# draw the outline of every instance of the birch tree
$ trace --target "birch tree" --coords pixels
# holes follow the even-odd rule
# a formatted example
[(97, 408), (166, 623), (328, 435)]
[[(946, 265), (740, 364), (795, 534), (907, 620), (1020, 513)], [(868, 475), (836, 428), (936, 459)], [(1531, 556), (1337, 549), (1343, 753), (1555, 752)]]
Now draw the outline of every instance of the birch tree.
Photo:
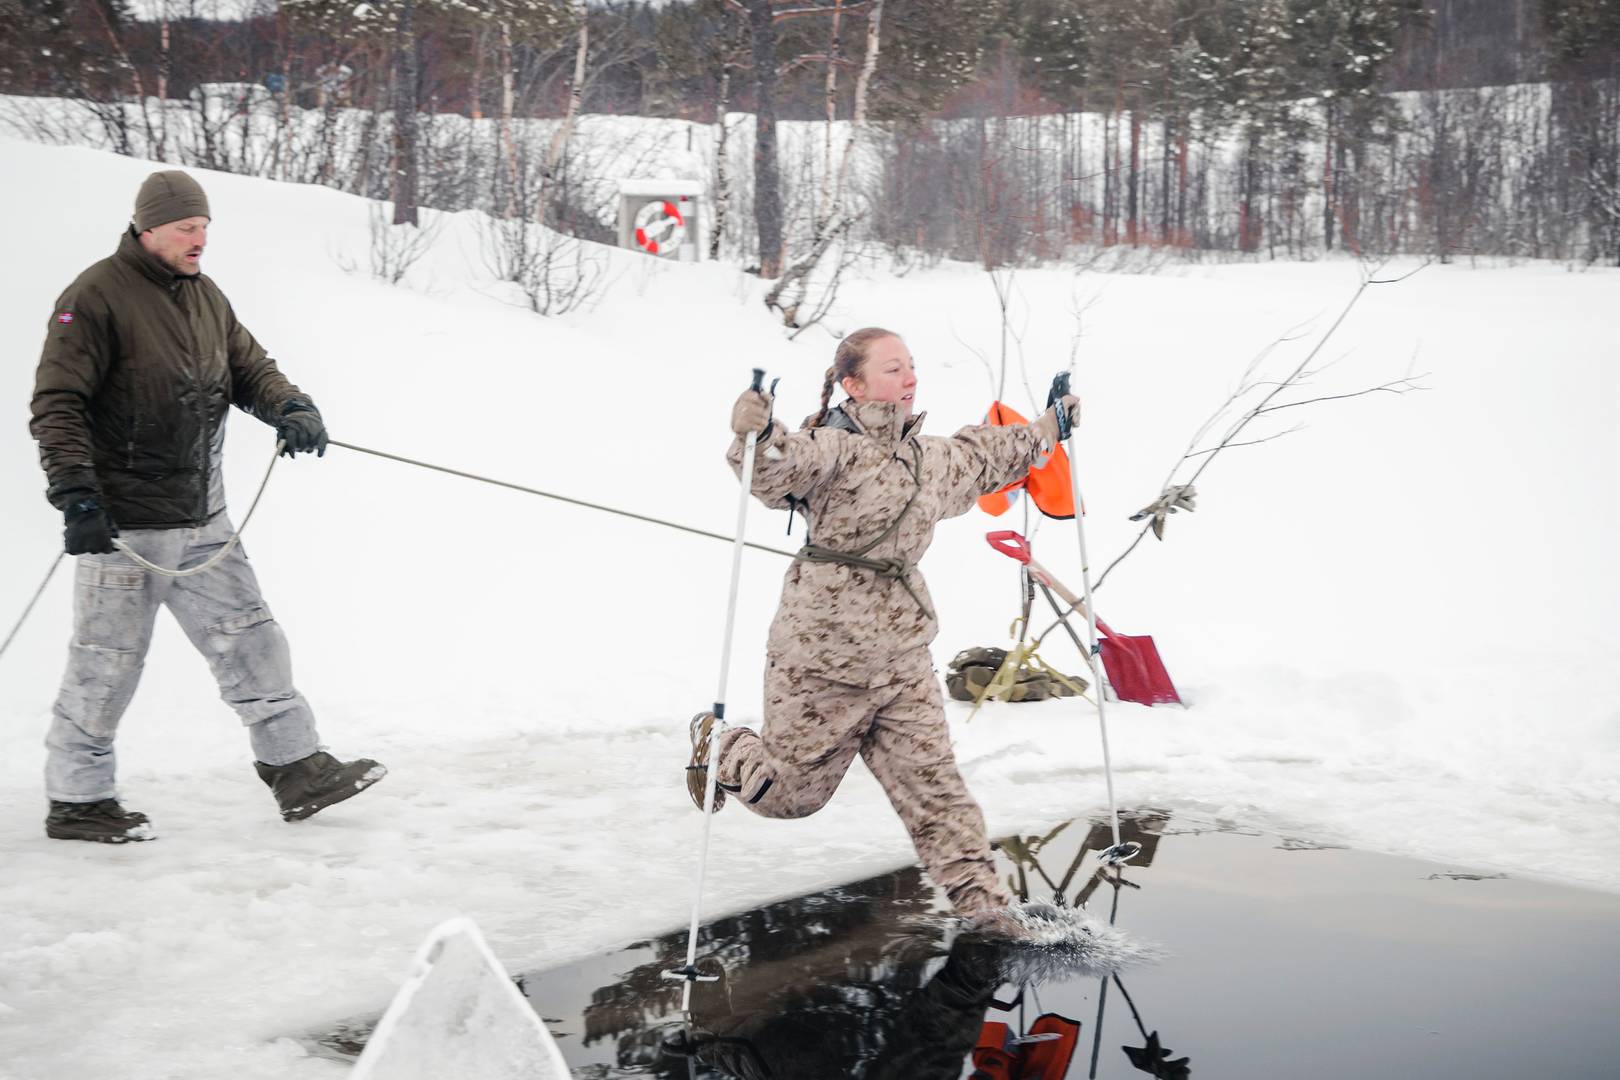
[[(583, 0), (457, 0), (475, 24), (493, 29), (497, 44), (497, 64), (500, 74), (498, 121), (501, 167), (505, 182), (504, 195), (500, 201), (503, 214), (514, 215), (519, 163), (513, 132), (513, 122), (516, 109), (516, 51), (521, 48), (545, 50), (555, 47), (574, 29), (579, 37), (578, 51), (565, 122), (571, 125), (580, 90), (584, 53), (588, 42)], [(548, 163), (542, 173), (547, 175), (555, 163)], [(544, 203), (542, 199), (538, 213), (544, 217)]]
[(766, 296), (765, 303), (769, 309), (779, 312), (786, 326), (797, 328), (807, 325), (800, 320), (800, 307), (807, 296), (810, 278), (828, 250), (855, 222), (844, 210), (844, 192), (857, 141), (867, 119), (869, 86), (879, 58), (884, 0), (873, 0), (868, 11), (864, 55), (854, 90), (854, 109), (836, 169), (833, 164), (833, 134), (836, 122), (838, 52), (838, 27), (845, 7), (841, 0), (834, 0), (832, 42), (826, 57), (826, 149), (821, 200), (815, 218), (809, 250), (786, 270)]

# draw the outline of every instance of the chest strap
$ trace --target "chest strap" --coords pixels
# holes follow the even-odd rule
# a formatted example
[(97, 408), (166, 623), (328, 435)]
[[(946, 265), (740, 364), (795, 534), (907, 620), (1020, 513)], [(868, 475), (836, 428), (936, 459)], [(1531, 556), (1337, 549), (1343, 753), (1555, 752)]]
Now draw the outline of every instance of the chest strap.
[(881, 579), (899, 582), (926, 617), (932, 621), (935, 617), (910, 584), (909, 575), (916, 567), (914, 562), (895, 557), (877, 558), (869, 556), (872, 551), (894, 535), (915, 504), (921, 492), (921, 450), (916, 442), (911, 442), (912, 459), (908, 464), (914, 483), (914, 489), (904, 507), (877, 537), (852, 552), (844, 552), (807, 542), (795, 556), (796, 560), (814, 564), (838, 564), (864, 570)]

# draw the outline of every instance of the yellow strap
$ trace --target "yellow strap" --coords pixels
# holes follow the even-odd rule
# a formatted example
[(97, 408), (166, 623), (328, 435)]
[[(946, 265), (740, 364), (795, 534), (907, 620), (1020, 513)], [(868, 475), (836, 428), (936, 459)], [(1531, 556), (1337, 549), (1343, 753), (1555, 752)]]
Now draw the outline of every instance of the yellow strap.
[(1038, 670), (1057, 682), (1073, 691), (1075, 695), (1089, 702), (1092, 700), (1086, 695), (1086, 684), (1051, 667), (1030, 648), (1029, 653), (1029, 660)]
[(985, 700), (1004, 700), (1006, 696), (1017, 683), (1019, 673), (1029, 653), (1029, 647), (1021, 642), (1008, 649), (1002, 663), (990, 681), (979, 695), (967, 719), (971, 721)]
[(1036, 652), (1034, 643), (1026, 644), (1021, 642), (1007, 650), (1006, 657), (990, 681), (977, 696), (966, 720), (971, 721), (986, 700), (1005, 700), (1019, 682), (1019, 677), (1026, 668), (1046, 676), (1066, 687), (1087, 702), (1095, 704), (1087, 694), (1085, 685), (1077, 683), (1074, 679), (1047, 664)]

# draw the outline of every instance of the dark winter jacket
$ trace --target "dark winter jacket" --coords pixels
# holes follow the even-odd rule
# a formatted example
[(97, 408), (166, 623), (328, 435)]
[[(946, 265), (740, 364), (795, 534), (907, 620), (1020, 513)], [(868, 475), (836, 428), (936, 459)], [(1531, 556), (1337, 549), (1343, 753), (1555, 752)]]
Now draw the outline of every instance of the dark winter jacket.
[(231, 403), (273, 425), (291, 400), (307, 401), (238, 320), (220, 289), (206, 275), (177, 276), (144, 249), (132, 228), (125, 233), (115, 254), (86, 269), (57, 300), (38, 369), (30, 424), (49, 483), (47, 498), (61, 510), (86, 497), (97, 497), (121, 528), (170, 528), (200, 525), (219, 509), (209, 505), (215, 446)]

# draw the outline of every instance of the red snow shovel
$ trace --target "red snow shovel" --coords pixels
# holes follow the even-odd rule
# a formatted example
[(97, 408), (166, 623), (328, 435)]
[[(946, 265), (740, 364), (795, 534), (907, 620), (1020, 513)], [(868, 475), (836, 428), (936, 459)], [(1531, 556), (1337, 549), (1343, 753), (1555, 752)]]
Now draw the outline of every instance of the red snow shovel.
[[(1151, 636), (1129, 636), (1116, 633), (1098, 617), (1095, 625), (1102, 638), (1100, 643), (1101, 659), (1110, 684), (1119, 699), (1149, 705), (1181, 702)], [(1034, 559), (1028, 541), (1015, 530), (989, 532), (985, 538), (994, 549), (1026, 566), (1032, 578), (1052, 590), (1075, 611), (1085, 613), (1083, 603)]]

